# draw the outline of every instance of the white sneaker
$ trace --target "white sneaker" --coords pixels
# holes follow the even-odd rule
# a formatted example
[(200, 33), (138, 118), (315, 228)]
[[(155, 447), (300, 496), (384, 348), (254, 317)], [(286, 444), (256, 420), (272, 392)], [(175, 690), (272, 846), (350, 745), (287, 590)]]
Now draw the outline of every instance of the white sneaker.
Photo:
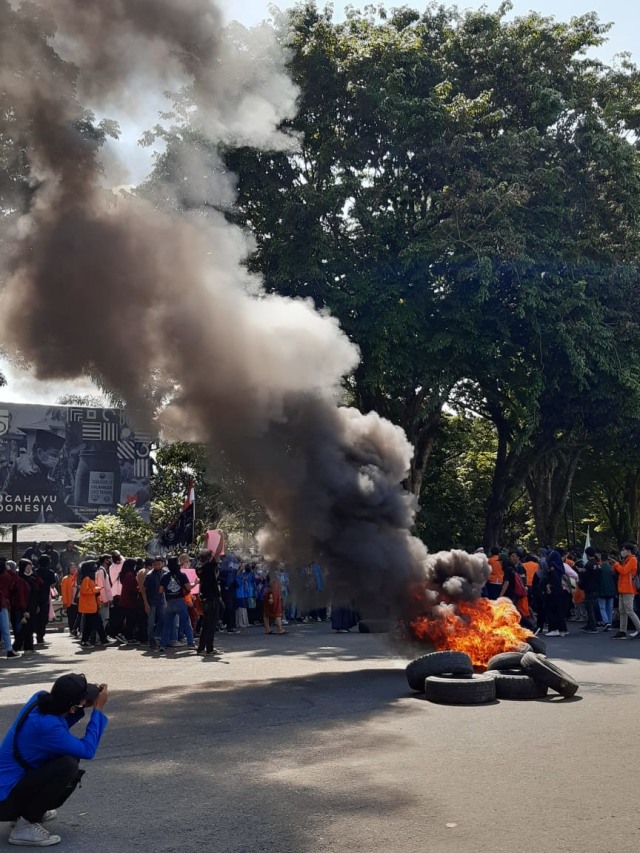
[(38, 823), (30, 823), (23, 818), (19, 817), (9, 837), (8, 842), (13, 845), (24, 846), (39, 847), (52, 846), (61, 842), (61, 837), (50, 833)]
[(638, 637), (640, 633), (637, 629), (636, 631), (629, 632), (629, 637), (634, 639)]
[(555, 631), (550, 631), (545, 635), (548, 637), (557, 637), (561, 636), (560, 632), (557, 630), (553, 630)]
[(42, 823), (50, 821), (56, 818), (58, 813), (56, 809), (52, 809), (46, 811), (42, 817), (40, 822)]

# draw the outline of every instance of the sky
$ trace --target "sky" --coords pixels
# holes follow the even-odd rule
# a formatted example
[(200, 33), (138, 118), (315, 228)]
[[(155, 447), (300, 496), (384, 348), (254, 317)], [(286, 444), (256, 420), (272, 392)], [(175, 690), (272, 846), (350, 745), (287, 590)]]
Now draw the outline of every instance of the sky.
[[(610, 43), (602, 48), (599, 54), (604, 60), (610, 60), (614, 54), (627, 51), (634, 55), (635, 61), (640, 61), (640, 4), (635, 0), (514, 0), (512, 15), (522, 15), (532, 10), (545, 15), (565, 20), (595, 10), (603, 21), (615, 23), (610, 35)], [(254, 25), (269, 17), (269, 0), (219, 0), (229, 21), (235, 19), (247, 26)], [(491, 11), (497, 9), (500, 4), (498, 0), (458, 0), (457, 4), (443, 0), (444, 5), (457, 5), (461, 9), (478, 9), (484, 6)], [(349, 5), (359, 9), (371, 4), (372, 0), (353, 0), (349, 3), (334, 0), (335, 20), (343, 19), (345, 6)], [(405, 5), (420, 10), (427, 6), (426, 0), (419, 2), (415, 0), (383, 0), (386, 8)], [(289, 8), (294, 3), (276, 2), (276, 6), (283, 9)], [(319, 2), (318, 6), (324, 6), (324, 2)]]
[[(554, 0), (514, 0), (512, 16), (521, 15), (533, 10), (545, 15), (565, 20), (589, 11), (596, 11), (602, 20), (613, 23), (608, 42), (597, 53), (603, 59), (609, 62), (616, 53), (630, 52), (636, 62), (640, 63), (640, 6), (635, 0)], [(9, 402), (55, 403), (62, 394), (97, 393), (89, 382), (39, 383), (26, 371), (15, 368), (0, 359), (0, 367), (7, 375), (8, 385), (0, 390), (0, 398)], [(227, 20), (237, 20), (246, 26), (253, 26), (269, 18), (269, 0), (219, 0)], [(130, 179), (135, 180), (140, 172), (150, 165), (149, 151), (143, 151), (136, 145), (137, 127), (125, 128), (125, 135), (130, 138), (127, 157), (133, 165), (134, 174)], [(494, 11), (499, 5), (499, 0), (460, 0), (457, 4), (460, 9), (478, 9), (483, 6)], [(372, 0), (352, 0), (348, 4), (339, 0), (334, 0), (335, 20), (343, 19), (346, 5), (362, 9)], [(408, 5), (419, 10), (425, 8), (428, 3), (409, 0), (387, 0), (384, 4), (387, 8)], [(284, 10), (294, 4), (285, 2), (275, 4)], [(152, 124), (151, 119), (146, 126)]]

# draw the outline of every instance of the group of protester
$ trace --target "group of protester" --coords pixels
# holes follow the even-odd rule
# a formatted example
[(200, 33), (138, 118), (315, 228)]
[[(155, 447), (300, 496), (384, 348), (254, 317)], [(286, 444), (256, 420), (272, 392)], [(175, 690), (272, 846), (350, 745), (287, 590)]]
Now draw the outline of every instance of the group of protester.
[[(638, 549), (635, 543), (625, 542), (619, 554), (600, 552), (589, 546), (581, 557), (566, 550), (539, 547), (535, 552), (528, 552), (523, 547), (503, 548), (493, 547), (488, 558), (491, 572), (483, 593), (489, 598), (507, 597), (512, 600), (521, 614), (521, 623), (537, 633), (544, 633), (549, 637), (562, 637), (568, 635), (567, 621), (585, 622), (581, 630), (587, 633), (607, 632), (616, 627), (611, 639), (624, 640), (640, 636), (640, 579), (638, 572)], [(628, 631), (629, 621), (634, 628)]]
[(83, 559), (71, 541), (60, 554), (33, 545), (17, 563), (0, 558), (0, 634), (8, 659), (46, 647), (45, 633), (52, 614), (52, 600), (60, 596), (70, 635), (85, 649), (118, 644), (144, 645), (160, 653), (182, 645), (203, 654), (215, 654), (214, 637), (216, 629), (231, 633), (260, 625), (266, 634), (284, 635), (290, 622), (330, 621), (335, 632), (348, 632), (359, 622), (354, 606), (330, 608), (326, 595), (326, 572), (314, 562), (295, 570), (293, 590), (289, 571), (282, 565), (268, 565), (255, 561), (242, 561), (230, 553), (219, 561), (205, 548), (194, 559), (186, 552), (178, 556), (126, 558), (119, 551)]

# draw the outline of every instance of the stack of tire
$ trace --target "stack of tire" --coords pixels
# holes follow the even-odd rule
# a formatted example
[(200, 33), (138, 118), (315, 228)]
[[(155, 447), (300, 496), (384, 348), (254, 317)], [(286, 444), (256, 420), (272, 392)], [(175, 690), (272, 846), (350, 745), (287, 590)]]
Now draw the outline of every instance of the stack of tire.
[(472, 660), (466, 653), (457, 651), (441, 651), (424, 655), (411, 662), (405, 670), (410, 688), (418, 692), (423, 692), (428, 700), (436, 703), (460, 705), (487, 704), (497, 699), (514, 700), (527, 700), (544, 698), (550, 689), (564, 697), (571, 697), (577, 692), (579, 685), (574, 679), (546, 658), (544, 643), (538, 638), (532, 637), (526, 646), (518, 651), (501, 653), (490, 659), (486, 673), (474, 674)]

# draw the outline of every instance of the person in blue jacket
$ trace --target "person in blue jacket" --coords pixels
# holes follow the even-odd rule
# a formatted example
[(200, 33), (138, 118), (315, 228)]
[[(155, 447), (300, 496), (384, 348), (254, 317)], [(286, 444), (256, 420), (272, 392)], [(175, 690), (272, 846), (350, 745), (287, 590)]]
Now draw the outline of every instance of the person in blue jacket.
[[(83, 674), (66, 674), (55, 681), (50, 692), (38, 691), (25, 705), (0, 744), (0, 821), (16, 821), (8, 840), (10, 844), (37, 847), (51, 846), (61, 841), (60, 836), (48, 832), (41, 824), (56, 817), (56, 810), (67, 800), (81, 780), (84, 771), (79, 769), (79, 760), (94, 758), (108, 719), (102, 710), (108, 698), (107, 684), (89, 684)], [(83, 738), (75, 737), (69, 729), (84, 716), (86, 708), (93, 708)]]

